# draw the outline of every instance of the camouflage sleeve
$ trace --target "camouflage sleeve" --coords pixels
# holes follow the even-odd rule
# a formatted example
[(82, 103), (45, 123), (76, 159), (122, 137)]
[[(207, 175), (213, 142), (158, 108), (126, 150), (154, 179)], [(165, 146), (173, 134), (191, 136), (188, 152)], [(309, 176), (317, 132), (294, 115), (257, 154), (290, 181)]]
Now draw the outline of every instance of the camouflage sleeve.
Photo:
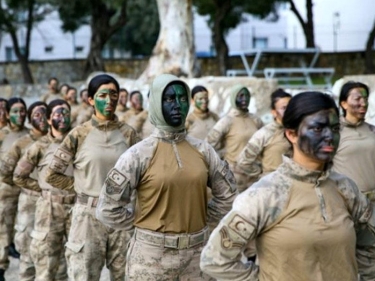
[(189, 129), (193, 123), (194, 119), (193, 121), (193, 115), (191, 114), (189, 114), (186, 119), (185, 124), (185, 128), (188, 133)]
[(219, 225), (212, 233), (208, 241), (201, 254), (200, 266), (203, 271), (218, 280), (258, 280), (258, 266), (251, 262), (245, 263), (241, 262), (242, 253), (249, 247), (256, 237), (273, 224), (279, 217), (287, 202), (288, 194), (282, 186), (279, 191), (277, 186), (264, 179), (238, 195), (233, 204), (232, 210), (221, 220)]
[(96, 210), (96, 216), (99, 221), (108, 226), (115, 229), (122, 229), (129, 230), (133, 227), (134, 213), (134, 203), (133, 196), (142, 175), (147, 167), (152, 155), (155, 144), (152, 139), (148, 138), (133, 146), (121, 155), (114, 168), (109, 171), (101, 191), (98, 204)]
[(231, 124), (231, 120), (232, 120), (229, 116), (225, 116), (217, 122), (208, 134), (205, 140), (217, 151), (218, 151), (224, 148), (224, 142), (225, 136), (228, 132)]
[(10, 185), (13, 185), (13, 173), (17, 163), (21, 157), (21, 153), (22, 153), (20, 145), (20, 139), (18, 139), (11, 147), (9, 151), (4, 155), (0, 164), (0, 173), (2, 177), (2, 181)]
[(76, 127), (67, 135), (59, 146), (54, 153), (53, 158), (47, 170), (46, 175), (46, 182), (55, 187), (59, 189), (66, 190), (70, 190), (74, 189), (74, 176), (68, 176), (64, 174), (70, 163), (72, 162), (77, 150), (79, 134), (81, 133), (77, 129), (81, 127)]
[(36, 191), (41, 191), (37, 180), (31, 178), (30, 175), (39, 162), (40, 158), (40, 149), (37, 142), (29, 147), (21, 158), (17, 163), (16, 167), (13, 174), (13, 181), (17, 186), (25, 188)]
[(234, 177), (232, 172), (229, 168), (228, 164), (225, 160), (221, 160), (217, 154), (211, 146), (207, 145), (206, 149), (207, 161), (209, 164), (209, 177), (207, 185), (211, 188), (212, 194), (212, 199), (208, 203), (208, 216), (207, 220), (209, 225), (214, 224), (216, 225), (229, 211), (235, 198), (238, 194), (236, 186)]
[(263, 121), (258, 117), (256, 115), (254, 120), (256, 125), (258, 129), (262, 128), (264, 125)]

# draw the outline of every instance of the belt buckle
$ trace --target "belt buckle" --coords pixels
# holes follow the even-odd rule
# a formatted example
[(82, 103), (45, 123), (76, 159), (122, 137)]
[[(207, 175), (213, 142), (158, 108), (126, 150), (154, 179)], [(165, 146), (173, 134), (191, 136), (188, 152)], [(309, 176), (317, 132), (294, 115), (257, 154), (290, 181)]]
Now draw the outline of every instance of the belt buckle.
[(189, 236), (187, 235), (185, 236), (179, 236), (178, 239), (177, 248), (180, 249), (185, 249), (189, 248)]

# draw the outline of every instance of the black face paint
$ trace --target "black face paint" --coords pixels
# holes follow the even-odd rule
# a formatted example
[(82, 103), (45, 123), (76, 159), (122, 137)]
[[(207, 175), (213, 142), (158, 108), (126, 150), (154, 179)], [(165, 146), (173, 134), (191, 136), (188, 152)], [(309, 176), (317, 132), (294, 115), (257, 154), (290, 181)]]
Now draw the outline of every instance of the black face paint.
[(63, 133), (67, 132), (70, 128), (70, 111), (64, 107), (60, 107), (58, 108), (52, 112), (52, 126), (58, 131)]
[(332, 160), (336, 151), (337, 150), (340, 138), (340, 126), (339, 119), (335, 111), (333, 109), (329, 110), (322, 110), (305, 117), (299, 127), (298, 136), (299, 136), (298, 145), (301, 151), (308, 156), (322, 162), (328, 162)]
[(249, 106), (250, 100), (250, 93), (246, 88), (242, 88), (238, 94), (237, 93), (236, 100), (236, 107), (239, 109), (243, 111), (247, 111)]
[(34, 128), (43, 133), (44, 133), (48, 132), (49, 124), (48, 126), (46, 115), (46, 108), (43, 106), (38, 106), (33, 110), (31, 118), (31, 123)]
[(179, 84), (171, 84), (164, 90), (162, 98), (162, 112), (165, 120), (167, 124), (173, 127), (179, 126), (185, 122), (186, 117), (188, 113), (189, 108), (188, 97), (186, 90), (184, 86)]

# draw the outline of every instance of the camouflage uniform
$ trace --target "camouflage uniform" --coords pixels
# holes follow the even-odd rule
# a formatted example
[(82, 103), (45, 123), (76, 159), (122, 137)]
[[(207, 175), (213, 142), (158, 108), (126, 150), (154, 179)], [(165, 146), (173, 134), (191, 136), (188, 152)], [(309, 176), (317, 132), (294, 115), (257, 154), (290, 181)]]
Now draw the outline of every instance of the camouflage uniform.
[[(134, 220), (135, 233), (130, 243), (127, 255), (126, 280), (205, 280), (210, 279), (199, 270), (199, 258), (201, 250), (208, 237), (208, 231), (207, 224), (221, 219), (228, 211), (237, 193), (234, 183), (233, 175), (224, 161), (219, 158), (211, 146), (204, 141), (186, 136), (183, 123), (181, 130), (177, 127), (171, 131), (163, 130), (165, 121), (155, 121), (155, 115), (161, 116), (161, 96), (164, 88), (173, 81), (180, 81), (173, 75), (161, 75), (164, 79), (160, 83), (156, 78), (151, 89), (150, 101), (150, 121), (157, 127), (151, 136), (127, 150), (120, 158), (113, 169), (109, 173), (101, 192), (96, 214), (99, 220), (108, 226), (119, 229), (132, 229)], [(208, 203), (206, 189), (207, 185), (212, 189), (213, 199)], [(136, 189), (137, 205), (135, 214), (131, 196)]]
[[(95, 218), (95, 211), (101, 187), (108, 172), (121, 154), (138, 141), (134, 129), (123, 123), (116, 121), (100, 121), (94, 114), (91, 120), (73, 129), (64, 140), (56, 151), (53, 160), (50, 164), (47, 172), (46, 181), (57, 188), (70, 190), (74, 189), (77, 193), (77, 200), (72, 212), (72, 222), (68, 241), (66, 245), (67, 249), (68, 272), (70, 280), (99, 280), (102, 269), (105, 263), (109, 269), (113, 280), (123, 280), (125, 273), (125, 264), (126, 246), (131, 235), (126, 231), (117, 231), (102, 224)], [(69, 164), (73, 163), (74, 177), (69, 177), (64, 174)]]
[(138, 135), (142, 138), (142, 132), (143, 126), (148, 117), (148, 113), (145, 109), (140, 110), (136, 110), (133, 108), (128, 109), (119, 120), (122, 122), (124, 122), (135, 129)]
[[(203, 271), (220, 280), (273, 280), (277, 281), (302, 280), (357, 280), (356, 245), (361, 243), (356, 238), (356, 231), (361, 227), (368, 227), (374, 235), (375, 228), (375, 213), (372, 206), (366, 197), (362, 195), (354, 183), (349, 178), (331, 171), (314, 171), (305, 169), (289, 158), (283, 156), (283, 162), (276, 171), (264, 177), (238, 196), (233, 204), (233, 208), (214, 231), (211, 236), (201, 255), (201, 267)], [(259, 266), (252, 263), (245, 264), (240, 261), (241, 254), (255, 238), (259, 262)]]
[(205, 139), (208, 133), (213, 127), (219, 119), (218, 115), (210, 111), (204, 112), (202, 112), (195, 108), (193, 112), (190, 113), (187, 117), (185, 125), (188, 135), (199, 139)]
[[(34, 222), (33, 228), (30, 234), (32, 238), (30, 244), (30, 255), (35, 267), (36, 281), (61, 280), (67, 280), (67, 275), (66, 262), (64, 256), (64, 242), (67, 238), (70, 227), (70, 212), (74, 202), (75, 194), (73, 191), (61, 191), (51, 186), (45, 182), (45, 176), (48, 165), (52, 160), (55, 151), (65, 136), (53, 137), (50, 133), (30, 146), (18, 163), (14, 173), (14, 182), (28, 190), (25, 194), (32, 198), (32, 201), (27, 201), (24, 207), (29, 212), (21, 218), (27, 220), (32, 218)], [(30, 226), (30, 221), (20, 220), (20, 226), (24, 231), (27, 226)], [(31, 175), (36, 169), (38, 173), (37, 180)], [(72, 175), (72, 167), (66, 171), (66, 175)], [(34, 219), (29, 215), (35, 212)], [(36, 193), (42, 193), (37, 199)], [(31, 228), (26, 230), (28, 235)], [(32, 204), (36, 201), (35, 206)]]
[[(357, 185), (361, 192), (367, 196), (373, 202), (375, 202), (375, 184), (374, 180), (375, 166), (375, 127), (367, 123), (362, 121), (356, 124), (348, 123), (343, 116), (341, 122), (340, 143), (336, 154), (333, 161), (333, 168), (336, 172), (341, 173), (351, 178)], [(357, 259), (361, 276), (361, 280), (374, 280), (375, 262), (375, 241), (365, 228), (357, 236), (368, 239), (362, 241), (361, 247), (357, 252)]]
[[(32, 130), (30, 133), (18, 139), (12, 146), (8, 152), (4, 155), (3, 160), (0, 166), (0, 172), (3, 182), (13, 187), (15, 194), (19, 192), (19, 188), (21, 188), (21, 192), (18, 198), (18, 205), (15, 229), (16, 231), (14, 239), (15, 245), (21, 255), (20, 258), (19, 273), (21, 281), (28, 280), (34, 280), (35, 276), (35, 270), (29, 254), (30, 237), (29, 235), (33, 226), (34, 216), (33, 208), (35, 210), (35, 198), (38, 198), (39, 192), (36, 196), (29, 195), (25, 192), (22, 192), (22, 190), (27, 191), (21, 187), (16, 187), (13, 182), (13, 173), (17, 163), (28, 147), (34, 142), (42, 136), (40, 135), (35, 135)], [(28, 226), (28, 231), (25, 230)]]
[(85, 103), (81, 103), (79, 107), (78, 114), (76, 120), (76, 124), (77, 126), (83, 124), (83, 123), (88, 121), (94, 113), (94, 111), (93, 107)]
[(122, 116), (126, 113), (125, 112), (129, 110), (129, 108), (119, 103), (118, 102), (115, 113), (117, 117), (121, 120)]
[(243, 150), (240, 154), (236, 165), (234, 168), (234, 172), (237, 176), (237, 186), (239, 190), (243, 190), (250, 186), (253, 182), (257, 181), (259, 177), (264, 176), (273, 171), (282, 163), (282, 155), (291, 153), (291, 146), (287, 139), (284, 136), (284, 130), (282, 125), (274, 121), (258, 130), (250, 139)]
[[(14, 226), (17, 209), (18, 198), (21, 190), (17, 187), (8, 183), (1, 177), (0, 180), (0, 269), (6, 270), (9, 264), (8, 255), (8, 248), (10, 244), (13, 240), (14, 232)], [(1, 146), (0, 151), (2, 164), (1, 162), (0, 166), (5, 167), (3, 163), (5, 155), (5, 153), (9, 150), (15, 141), (28, 133), (28, 130), (24, 128), (14, 130), (9, 128), (0, 130), (0, 138)]]
[(49, 92), (42, 96), (41, 101), (46, 102), (44, 103), (48, 104), (52, 101), (58, 99), (66, 100), (65, 99), (65, 98), (63, 94), (59, 93), (55, 93)]

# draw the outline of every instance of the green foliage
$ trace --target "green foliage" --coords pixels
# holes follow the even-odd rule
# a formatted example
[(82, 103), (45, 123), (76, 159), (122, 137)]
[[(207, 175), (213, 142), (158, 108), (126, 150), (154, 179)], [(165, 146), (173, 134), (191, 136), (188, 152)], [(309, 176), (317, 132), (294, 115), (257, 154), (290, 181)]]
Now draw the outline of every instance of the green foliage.
[(144, 55), (150, 55), (157, 40), (160, 27), (157, 5), (155, 0), (150, 1), (146, 0), (128, 0), (127, 11), (127, 17), (128, 19), (126, 25), (117, 32), (108, 42), (108, 46), (113, 49), (130, 51), (133, 56)]

